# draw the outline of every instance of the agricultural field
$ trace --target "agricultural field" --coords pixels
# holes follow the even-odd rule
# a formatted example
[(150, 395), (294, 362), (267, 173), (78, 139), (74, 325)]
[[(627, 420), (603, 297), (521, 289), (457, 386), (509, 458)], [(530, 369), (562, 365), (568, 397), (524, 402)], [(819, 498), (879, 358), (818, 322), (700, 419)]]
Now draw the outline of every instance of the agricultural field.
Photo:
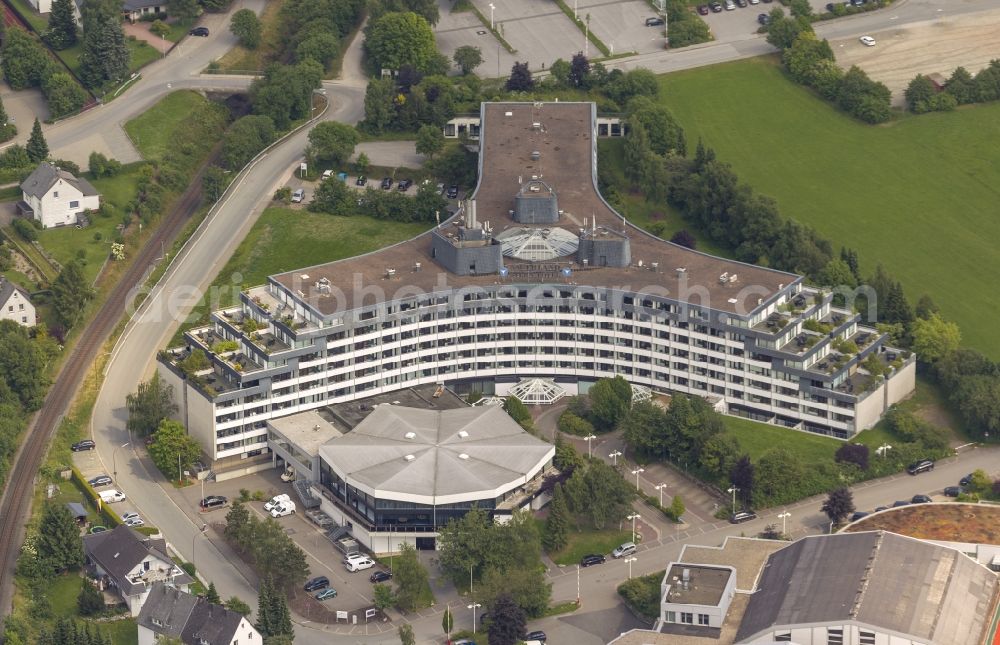
[(1000, 309), (1000, 292), (991, 287), (1000, 271), (1000, 259), (993, 242), (1000, 234), (1000, 221), (995, 217), (1000, 188), (1000, 103), (971, 106), (949, 113), (898, 117), (884, 126), (872, 127), (850, 118), (804, 88), (785, 78), (775, 57), (765, 57), (662, 76), (662, 99), (685, 129), (690, 149), (701, 139), (757, 191), (777, 199), (782, 215), (813, 226), (837, 247), (844, 245), (857, 249), (866, 275), (880, 262), (901, 282), (912, 302), (927, 292), (946, 316), (961, 325), (964, 344), (1000, 359), (1000, 341), (988, 312)]

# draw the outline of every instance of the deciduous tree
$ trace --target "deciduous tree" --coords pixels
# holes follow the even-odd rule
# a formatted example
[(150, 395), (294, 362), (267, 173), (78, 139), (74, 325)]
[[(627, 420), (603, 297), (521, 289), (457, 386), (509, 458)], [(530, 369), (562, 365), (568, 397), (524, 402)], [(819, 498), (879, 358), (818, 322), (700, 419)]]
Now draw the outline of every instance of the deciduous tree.
[(489, 628), (489, 641), (491, 645), (515, 645), (525, 632), (526, 620), (525, 612), (514, 600), (510, 595), (502, 594), (495, 600), (491, 609)]
[(198, 15), (200, 11), (198, 0), (168, 0), (167, 5), (167, 10), (168, 14), (182, 22), (189, 22), (194, 20)]
[(426, 568), (420, 563), (415, 550), (410, 544), (401, 544), (400, 553), (395, 562), (394, 569), (394, 578), (397, 584), (396, 600), (399, 607), (405, 611), (413, 611), (430, 605), (433, 601), (433, 596), (429, 584), (429, 575)]
[(613, 378), (601, 379), (591, 387), (588, 394), (592, 405), (592, 413), (597, 429), (603, 431), (609, 431), (613, 430), (630, 409), (632, 392), (629, 383), (619, 375)]
[(325, 164), (340, 167), (347, 163), (359, 140), (359, 136), (355, 128), (349, 125), (332, 121), (325, 121), (316, 125), (309, 133), (309, 145), (306, 152), (308, 158), (312, 159), (314, 164)]
[(236, 596), (231, 596), (224, 604), (225, 607), (230, 610), (245, 616), (249, 616), (251, 612), (250, 606), (244, 601)]
[(233, 14), (230, 23), (230, 30), (233, 35), (237, 37), (239, 44), (248, 49), (254, 50), (260, 45), (262, 33), (262, 25), (260, 20), (254, 11), (250, 9), (240, 9)]
[(177, 406), (173, 401), (173, 387), (160, 379), (158, 371), (154, 373), (150, 380), (145, 382), (140, 382), (135, 393), (130, 393), (126, 398), (126, 408), (128, 413), (127, 428), (133, 436), (140, 437), (150, 436), (159, 426), (161, 422), (177, 412)]
[(424, 17), (412, 12), (389, 12), (372, 21), (366, 29), (365, 47), (372, 59), (376, 69), (387, 69), (398, 71), (405, 65), (410, 65), (420, 72), (430, 72), (431, 63), (436, 54), (434, 35), (430, 25)]
[(180, 471), (191, 469), (195, 461), (200, 457), (201, 449), (197, 442), (187, 434), (185, 428), (181, 423), (167, 419), (163, 419), (154, 434), (148, 450), (150, 457), (164, 475), (171, 479), (175, 473), (180, 477)]
[(916, 318), (911, 325), (910, 330), (913, 341), (913, 348), (920, 360), (929, 363), (933, 363), (958, 348), (961, 340), (961, 333), (957, 324), (943, 320), (938, 314), (931, 312), (927, 318)]
[(853, 500), (853, 496), (849, 489), (845, 487), (840, 487), (831, 491), (820, 509), (826, 514), (833, 524), (839, 524), (849, 515), (855, 511), (855, 506)]
[(101, 592), (97, 590), (96, 586), (86, 576), (81, 579), (81, 588), (77, 598), (77, 606), (79, 611), (82, 616), (91, 616), (98, 613), (103, 610), (105, 604)]
[(453, 60), (459, 67), (463, 75), (467, 75), (473, 72), (476, 68), (482, 64), (483, 60), (481, 49), (478, 47), (468, 45), (464, 45), (457, 48), (453, 55)]
[(223, 135), (222, 147), (220, 158), (223, 166), (230, 170), (240, 170), (260, 152), (274, 141), (276, 137), (276, 131), (274, 123), (270, 116), (263, 115), (246, 115), (236, 120)]
[(445, 142), (444, 136), (440, 128), (434, 125), (424, 125), (418, 130), (416, 140), (416, 153), (425, 155), (431, 159), (444, 148)]
[(507, 80), (506, 85), (507, 90), (512, 91), (530, 91), (534, 86), (534, 80), (528, 67), (528, 63), (515, 62), (512, 67), (510, 75)]
[(926, 112), (930, 110), (932, 106), (932, 101), (936, 93), (936, 89), (932, 81), (926, 75), (918, 74), (908, 85), (904, 94), (908, 109), (913, 112), (918, 114)]

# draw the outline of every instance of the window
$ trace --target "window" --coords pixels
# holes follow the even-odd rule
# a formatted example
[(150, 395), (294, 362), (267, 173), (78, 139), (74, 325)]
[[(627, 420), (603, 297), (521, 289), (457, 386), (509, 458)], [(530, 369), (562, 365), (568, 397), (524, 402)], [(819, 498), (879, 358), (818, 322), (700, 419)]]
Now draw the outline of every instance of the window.
[(828, 641), (828, 645), (843, 645), (843, 628), (827, 628)]
[(874, 632), (859, 630), (859, 641), (860, 645), (875, 645), (876, 641), (876, 636)]
[(681, 623), (689, 624), (693, 624), (693, 613), (681, 612)]
[(53, 193), (53, 197), (56, 198), (60, 197), (59, 196), (59, 192), (58, 191), (54, 191)]
[(72, 209), (79, 208), (79, 201), (71, 201), (68, 206)]
[(9, 305), (8, 308), (8, 312), (12, 313), (14, 310), (14, 309), (13, 305)]
[(24, 311), (24, 305), (23, 303), (19, 303), (19, 311)]
[(672, 623), (676, 622), (676, 613), (672, 611), (667, 611), (666, 614), (666, 622), (668, 622)]
[(777, 642), (791, 642), (791, 632), (785, 632), (781, 633), (776, 633), (774, 640)]
[(698, 614), (698, 624), (701, 625), (705, 625), (705, 626), (709, 625), (709, 615), (705, 614)]

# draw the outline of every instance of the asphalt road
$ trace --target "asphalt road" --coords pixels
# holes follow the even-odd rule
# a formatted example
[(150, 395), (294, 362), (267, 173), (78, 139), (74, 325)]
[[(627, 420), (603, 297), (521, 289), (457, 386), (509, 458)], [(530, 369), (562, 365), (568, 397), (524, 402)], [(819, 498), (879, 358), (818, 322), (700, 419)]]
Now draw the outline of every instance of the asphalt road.
[[(92, 421), (99, 457), (109, 466), (113, 448), (127, 442), (123, 406), (126, 395), (151, 371), (155, 355), (252, 226), (262, 205), (300, 159), (306, 143), (307, 128), (302, 130), (268, 151), (245, 171), (180, 253), (132, 321), (113, 352)], [(46, 134), (54, 155), (72, 159), (89, 151), (84, 141), (96, 131), (113, 138), (120, 137), (118, 126), (176, 88), (231, 89), (247, 87), (248, 78), (200, 76), (199, 72), (232, 45), (229, 31), (217, 25), (210, 39), (189, 39), (167, 58), (150, 66), (125, 96), (81, 116), (50, 127)], [(169, 542), (188, 557), (200, 530), (146, 473), (141, 463), (130, 455), (127, 463), (118, 467), (118, 484), (152, 523), (163, 529)], [(976, 450), (965, 454), (953, 464), (941, 464), (936, 471), (916, 479), (901, 477), (860, 488), (856, 494), (858, 508), (867, 508), (949, 485), (975, 467), (996, 468), (997, 451)], [(968, 0), (960, 4), (939, 0), (904, 0), (894, 9), (822, 25), (818, 31), (826, 37), (846, 37), (874, 29), (879, 25), (929, 20), (945, 13), (964, 13), (997, 8), (1000, 0)], [(658, 72), (689, 68), (752, 56), (773, 51), (760, 37), (728, 43), (715, 43), (678, 52), (666, 52), (616, 61), (612, 66), (644, 66)], [(364, 80), (360, 74), (360, 48), (356, 42), (348, 51), (345, 80), (323, 84), (332, 106), (321, 118), (355, 123), (363, 116)], [(238, 595), (254, 606), (257, 592), (207, 541), (197, 545), (199, 570), (215, 582), (222, 596)], [(614, 589), (597, 571), (580, 577), (587, 610), (602, 610), (617, 604)], [(692, 528), (691, 543), (720, 543), (725, 535), (757, 532), (774, 518), (766, 518), (736, 527), (711, 525)], [(680, 548), (676, 541), (653, 546), (643, 545), (634, 573), (660, 569)], [(297, 643), (395, 642), (397, 638), (336, 636), (299, 625), (296, 637)], [(790, 507), (800, 530), (817, 531), (822, 525), (817, 503)], [(575, 574), (554, 577), (554, 599), (576, 597)], [(431, 617), (414, 622), (422, 641), (440, 633), (440, 617)], [(261, 7), (262, 0), (247, 0), (247, 6)]]

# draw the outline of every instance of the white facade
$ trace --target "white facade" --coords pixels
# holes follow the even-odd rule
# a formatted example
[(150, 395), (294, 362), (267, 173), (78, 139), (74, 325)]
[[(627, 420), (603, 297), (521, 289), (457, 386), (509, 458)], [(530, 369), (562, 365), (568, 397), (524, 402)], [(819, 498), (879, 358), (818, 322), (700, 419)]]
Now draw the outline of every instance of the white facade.
[[(31, 327), (35, 325), (37, 320), (35, 307), (31, 302), (26, 293), (18, 288), (12, 288), (6, 300), (0, 303), (0, 320), (10, 320), (27, 327)], [(1, 285), (4, 278), (0, 278)]]
[[(736, 570), (729, 566), (689, 564), (674, 562), (667, 567), (661, 586), (661, 611), (658, 626), (662, 624), (678, 624), (702, 627), (721, 628), (725, 619), (728, 609), (736, 592)], [(719, 600), (716, 604), (685, 602), (684, 597), (687, 593), (684, 582), (677, 573), (681, 571), (693, 571), (691, 585), (695, 587), (700, 585), (704, 586), (704, 582), (698, 579), (701, 570), (711, 570), (719, 572), (728, 572), (728, 578), (722, 588)], [(678, 591), (677, 598), (672, 592)]]
[(51, 12), (51, 8), (52, 0), (29, 0), (31, 5), (38, 13), (43, 14), (47, 14)]
[[(138, 591), (131, 594), (122, 589), (114, 589), (119, 593), (129, 609), (133, 617), (138, 616), (150, 591), (152, 583), (158, 580), (168, 582), (183, 573), (173, 562), (166, 562), (150, 553), (125, 576), (135, 585), (139, 585)], [(99, 576), (103, 577), (108, 573), (95, 562), (94, 567)], [(185, 584), (177, 587), (186, 592), (189, 585)]]
[(857, 623), (839, 623), (835, 624), (809, 626), (797, 625), (792, 628), (779, 628), (761, 634), (751, 640), (741, 641), (741, 645), (761, 644), (759, 645), (773, 645), (777, 642), (787, 642), (800, 645), (934, 645), (932, 641), (916, 640), (909, 636), (888, 633), (871, 626)]
[(100, 199), (98, 195), (85, 195), (78, 187), (60, 177), (44, 195), (38, 196), (24, 192), (23, 199), (31, 208), (34, 213), (34, 219), (40, 222), (44, 228), (78, 224), (79, 216), (85, 211), (98, 209), (100, 205)]
[[(263, 642), (259, 633), (247, 619), (243, 618), (240, 623), (238, 628), (228, 645), (258, 645)], [(138, 624), (138, 645), (156, 645), (158, 633), (142, 624)]]

